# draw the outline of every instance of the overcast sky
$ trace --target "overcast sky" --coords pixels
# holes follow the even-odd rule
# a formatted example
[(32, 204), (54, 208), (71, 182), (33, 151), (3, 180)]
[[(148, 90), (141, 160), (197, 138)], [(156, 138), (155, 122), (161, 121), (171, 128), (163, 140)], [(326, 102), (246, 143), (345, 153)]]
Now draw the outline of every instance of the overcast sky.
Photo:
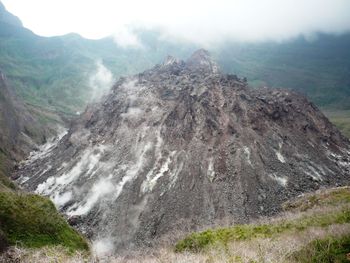
[(121, 44), (138, 46), (140, 44), (135, 36), (130, 33), (129, 27), (142, 27), (159, 29), (168, 37), (191, 41), (203, 45), (231, 39), (243, 41), (259, 41), (272, 40), (281, 41), (301, 34), (312, 38), (314, 32), (341, 33), (350, 30), (350, 0), (216, 0), (212, 1), (182, 0), (126, 0), (122, 1), (114, 0), (2, 0), (9, 11), (20, 17), (24, 25), (39, 35), (50, 36), (76, 32), (87, 38), (99, 38), (113, 34)]

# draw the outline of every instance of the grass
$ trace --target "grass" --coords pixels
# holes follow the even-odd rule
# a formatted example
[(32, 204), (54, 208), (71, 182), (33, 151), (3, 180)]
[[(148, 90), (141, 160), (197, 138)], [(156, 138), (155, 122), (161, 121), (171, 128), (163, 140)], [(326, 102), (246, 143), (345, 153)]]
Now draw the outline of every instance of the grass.
[(32, 249), (34, 248), (24, 248), (16, 246), (11, 248), (3, 254), (0, 254), (0, 262), (24, 262), (47, 263), (53, 263), (51, 262), (60, 263), (83, 263), (89, 262), (89, 254), (84, 251), (77, 251), (72, 253), (64, 247), (60, 246), (53, 246), (38, 248)]
[(326, 206), (340, 207), (343, 203), (343, 208), (330, 212), (329, 210), (319, 211), (315, 213), (302, 215), (300, 218), (293, 219), (285, 218), (274, 223), (262, 224), (254, 224), (236, 225), (231, 227), (214, 229), (209, 229), (205, 231), (197, 233), (193, 233), (178, 242), (175, 246), (175, 251), (178, 252), (188, 251), (198, 253), (213, 247), (227, 247), (230, 242), (250, 240), (260, 238), (267, 238), (276, 237), (282, 234), (301, 232), (313, 227), (326, 227), (335, 224), (345, 224), (350, 223), (350, 207), (346, 204), (350, 204), (350, 192), (349, 188), (341, 188), (339, 189), (326, 191), (312, 195), (308, 195), (284, 206), (290, 209), (302, 208), (301, 210), (305, 211), (312, 208)]
[(53, 203), (47, 198), (32, 194), (19, 193), (13, 192), (0, 192), (0, 228), (11, 245), (19, 244), (19, 246), (36, 248), (53, 245), (55, 246), (59, 245), (64, 247), (71, 251), (82, 250), (88, 250), (88, 243), (83, 237), (67, 224), (63, 217), (59, 215)]
[(199, 252), (206, 249), (211, 246), (227, 246), (229, 242), (243, 240), (250, 240), (256, 238), (269, 238), (286, 232), (295, 233), (293, 232), (303, 231), (310, 227), (325, 227), (332, 224), (341, 224), (350, 223), (350, 209), (348, 208), (337, 213), (331, 214), (314, 215), (313, 217), (307, 216), (296, 220), (286, 221), (276, 224), (266, 224), (256, 225), (252, 224), (248, 225), (238, 225), (228, 228), (221, 228), (213, 230), (210, 229), (199, 233), (194, 233), (177, 243), (175, 247), (176, 252), (188, 251), (195, 252)]
[[(6, 176), (10, 172), (8, 159), (4, 153), (0, 152), (0, 252), (8, 246), (19, 246), (22, 248), (40, 248), (49, 246), (54, 247), (60, 246), (64, 248), (72, 254), (78, 251), (83, 251), (88, 254), (89, 247), (87, 241), (77, 232), (67, 224), (63, 217), (59, 214), (54, 205), (49, 199), (38, 195), (21, 192), (15, 184)], [(26, 261), (30, 263), (35, 261)]]
[(283, 209), (286, 211), (306, 211), (312, 208), (316, 207), (325, 206), (329, 206), (329, 205), (333, 206), (350, 203), (350, 187), (341, 187), (339, 188), (331, 189), (327, 191), (321, 191), (314, 193), (310, 194), (306, 194), (301, 197), (283, 204)]
[(297, 262), (304, 263), (327, 263), (331, 262), (338, 263), (345, 263), (350, 261), (350, 235), (348, 235), (340, 238), (336, 237), (328, 237), (324, 239), (317, 239), (311, 242), (305, 247), (299, 251), (292, 254), (292, 258), (294, 258)]

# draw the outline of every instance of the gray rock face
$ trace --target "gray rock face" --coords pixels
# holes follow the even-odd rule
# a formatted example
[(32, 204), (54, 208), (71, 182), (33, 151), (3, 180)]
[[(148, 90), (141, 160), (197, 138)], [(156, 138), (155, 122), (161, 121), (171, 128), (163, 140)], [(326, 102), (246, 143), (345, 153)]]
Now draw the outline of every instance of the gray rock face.
[[(8, 157), (10, 163), (5, 166), (13, 167), (14, 162), (22, 160), (30, 151), (34, 149), (36, 144), (43, 143), (45, 140), (45, 130), (39, 128), (40, 124), (37, 119), (33, 117), (24, 103), (20, 100), (11, 87), (9, 87), (6, 76), (5, 76), (0, 69), (0, 153)], [(4, 165), (3, 162), (0, 167)]]
[(102, 102), (88, 107), (80, 119), (73, 123), (67, 135), (35, 155), (18, 170), (17, 176), (24, 187), (41, 194), (50, 196), (63, 213), (70, 217), (70, 222), (91, 238), (98, 253), (154, 244), (157, 239), (173, 231), (195, 230), (199, 227), (211, 225), (223, 220), (228, 223), (242, 223), (263, 215), (272, 215), (280, 209), (281, 203), (296, 195), (325, 186), (344, 185), (349, 183), (350, 153), (349, 143), (315, 106), (302, 96), (287, 90), (250, 89), (245, 82), (233, 75), (222, 75), (206, 51), (197, 51), (186, 63), (169, 57), (165, 63), (132, 77), (122, 78), (115, 84), (110, 93)]

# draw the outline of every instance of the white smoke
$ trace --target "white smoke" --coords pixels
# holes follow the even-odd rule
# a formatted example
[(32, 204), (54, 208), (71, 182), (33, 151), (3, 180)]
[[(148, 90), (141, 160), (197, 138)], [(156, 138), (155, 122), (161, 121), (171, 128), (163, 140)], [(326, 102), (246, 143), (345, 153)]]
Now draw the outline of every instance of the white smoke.
[(59, 192), (55, 192), (53, 197), (52, 198), (53, 201), (57, 208), (61, 208), (63, 206), (72, 199), (72, 192), (66, 192), (62, 194), (59, 194)]
[(140, 118), (138, 117), (140, 116), (145, 112), (141, 109), (136, 107), (130, 107), (127, 112), (128, 113), (126, 113), (121, 114), (121, 117), (128, 119)]
[(114, 248), (112, 239), (108, 238), (102, 238), (104, 239), (100, 239), (93, 242), (92, 246), (94, 255), (98, 257), (103, 257), (101, 258), (108, 256), (112, 254), (113, 248)]
[(107, 195), (111, 193), (115, 190), (115, 187), (111, 181), (111, 176), (107, 178), (102, 178), (97, 182), (93, 185), (90, 191), (87, 195), (87, 198), (84, 204), (80, 206), (75, 210), (67, 213), (71, 216), (78, 215), (83, 215), (88, 213), (94, 206), (97, 202)]
[(89, 86), (91, 90), (91, 101), (95, 101), (99, 99), (109, 91), (113, 84), (114, 78), (113, 79), (113, 74), (103, 65), (102, 61), (97, 61), (96, 64), (96, 70), (89, 80)]

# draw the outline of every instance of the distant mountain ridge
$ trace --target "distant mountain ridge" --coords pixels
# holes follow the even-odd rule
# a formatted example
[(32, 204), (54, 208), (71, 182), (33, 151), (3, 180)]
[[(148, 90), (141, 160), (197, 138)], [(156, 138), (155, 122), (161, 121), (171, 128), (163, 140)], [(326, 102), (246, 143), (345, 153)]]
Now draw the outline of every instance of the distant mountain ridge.
[(1, 1), (0, 2), (0, 22), (3, 22), (14, 26), (23, 27), (23, 25), (20, 19), (16, 16), (15, 16), (6, 10), (5, 6), (3, 5)]
[(297, 38), (279, 43), (270, 42), (262, 43), (228, 43), (215, 52), (219, 63), (226, 72), (232, 72), (247, 77), (251, 84), (257, 87), (261, 86), (280, 87), (296, 90), (305, 94), (314, 102), (319, 106), (337, 109), (350, 109), (350, 34), (337, 35), (317, 34), (317, 38), (313, 41), (306, 40), (301, 36)]

